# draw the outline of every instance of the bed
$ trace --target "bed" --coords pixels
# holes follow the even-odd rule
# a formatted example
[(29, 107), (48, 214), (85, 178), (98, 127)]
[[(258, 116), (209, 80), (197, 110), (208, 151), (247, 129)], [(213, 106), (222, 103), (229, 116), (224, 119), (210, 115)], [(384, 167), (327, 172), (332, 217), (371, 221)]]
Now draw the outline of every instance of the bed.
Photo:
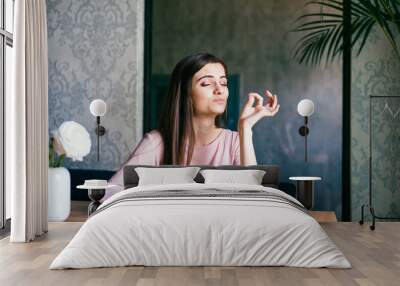
[(259, 165), (246, 167), (230, 166), (198, 166), (202, 169), (238, 170), (257, 169), (266, 171), (260, 185), (229, 183), (204, 183), (204, 179), (199, 172), (192, 183), (148, 185), (138, 186), (139, 178), (135, 168), (144, 166), (125, 166), (124, 171), (124, 191), (114, 195), (101, 204), (95, 213), (89, 217), (75, 236), (50, 265), (50, 269), (111, 267), (135, 265), (154, 266), (273, 266), (351, 268), (350, 263), (317, 222), (308, 213), (301, 203), (289, 195), (279, 190), (279, 167), (270, 165)]

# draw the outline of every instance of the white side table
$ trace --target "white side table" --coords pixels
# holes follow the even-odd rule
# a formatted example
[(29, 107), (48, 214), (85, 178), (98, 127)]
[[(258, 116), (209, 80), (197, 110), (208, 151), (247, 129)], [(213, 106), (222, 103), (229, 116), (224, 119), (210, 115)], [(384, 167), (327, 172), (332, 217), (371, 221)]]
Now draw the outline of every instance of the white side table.
[(109, 184), (101, 186), (92, 186), (85, 184), (84, 185), (80, 185), (75, 188), (82, 189), (87, 189), (88, 193), (88, 197), (93, 201), (89, 204), (88, 209), (88, 216), (89, 216), (101, 205), (100, 200), (104, 197), (106, 188), (114, 187), (117, 185), (111, 185)]
[(320, 178), (322, 177), (313, 177), (304, 176), (300, 177), (289, 177), (290, 180), (296, 181), (296, 199), (297, 199), (309, 210), (313, 209), (314, 201), (314, 182), (322, 179)]

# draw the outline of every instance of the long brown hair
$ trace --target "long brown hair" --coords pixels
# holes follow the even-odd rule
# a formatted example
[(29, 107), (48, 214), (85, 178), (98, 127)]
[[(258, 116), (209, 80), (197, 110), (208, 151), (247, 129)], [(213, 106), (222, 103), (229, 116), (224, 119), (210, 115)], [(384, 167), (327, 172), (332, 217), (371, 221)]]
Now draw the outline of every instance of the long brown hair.
[[(193, 75), (208, 63), (220, 63), (224, 68), (227, 77), (227, 68), (224, 62), (220, 59), (208, 53), (198, 53), (186, 57), (178, 62), (173, 71), (171, 76), (167, 95), (164, 101), (164, 107), (158, 125), (158, 130), (161, 134), (164, 145), (164, 154), (161, 163), (165, 165), (169, 164), (178, 165), (189, 165), (192, 157), (195, 141), (195, 137), (192, 120), (193, 114), (193, 104), (191, 96), (192, 84)], [(224, 113), (216, 116), (215, 123), (218, 128), (223, 127), (226, 109)], [(184, 153), (185, 155), (186, 143), (188, 146), (188, 154), (185, 162)]]

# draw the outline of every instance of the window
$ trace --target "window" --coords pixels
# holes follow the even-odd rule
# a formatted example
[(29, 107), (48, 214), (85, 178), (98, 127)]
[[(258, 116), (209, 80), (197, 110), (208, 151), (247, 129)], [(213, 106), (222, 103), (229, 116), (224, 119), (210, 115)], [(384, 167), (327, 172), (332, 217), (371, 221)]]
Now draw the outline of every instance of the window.
[(11, 56), (13, 44), (14, 0), (0, 0), (0, 61), (1, 65), (0, 72), (0, 228), (4, 228), (6, 224), (6, 220), (11, 217), (10, 210), (10, 196), (5, 187), (5, 119), (5, 103), (6, 95), (11, 92), (11, 72), (13, 67), (12, 54)]

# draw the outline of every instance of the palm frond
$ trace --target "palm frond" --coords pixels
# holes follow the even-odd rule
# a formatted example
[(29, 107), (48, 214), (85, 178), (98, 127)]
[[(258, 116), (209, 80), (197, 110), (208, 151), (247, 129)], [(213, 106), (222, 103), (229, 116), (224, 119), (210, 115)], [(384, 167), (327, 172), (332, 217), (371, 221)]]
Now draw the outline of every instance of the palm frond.
[(359, 40), (361, 39), (361, 42), (358, 49), (357, 56), (360, 54), (363, 49), (364, 45), (365, 45), (370, 32), (373, 27), (375, 23), (374, 23), (373, 19), (369, 18), (361, 18), (353, 22), (352, 27), (352, 47), (355, 47)]
[[(305, 14), (297, 18), (294, 23), (295, 27), (290, 31), (305, 34), (297, 40), (294, 50), (293, 57), (300, 63), (304, 63), (310, 65), (318, 65), (324, 62), (328, 64), (340, 57), (343, 51), (343, 2), (336, 0), (314, 0), (306, 3), (306, 6), (311, 5), (318, 6), (330, 9), (330, 12), (310, 13)], [(399, 48), (396, 42), (396, 35), (395, 28), (400, 34), (400, 0), (351, 0), (352, 10), (351, 8), (352, 25), (351, 29), (352, 37), (351, 44), (352, 48), (357, 47), (357, 56), (361, 53), (374, 27), (378, 25), (400, 60)]]
[(392, 24), (395, 24), (396, 22), (395, 16), (391, 4), (394, 0), (357, 0), (367, 8), (371, 16), (376, 22), (386, 37), (386, 38), (392, 47), (399, 59), (400, 59), (400, 54), (396, 42), (394, 33), (392, 30)]
[[(329, 58), (334, 59), (337, 54), (339, 54), (338, 45), (341, 43), (340, 38), (342, 38), (343, 25), (342, 23), (336, 27), (335, 30), (333, 37), (330, 42), (329, 45), (326, 57), (327, 57), (328, 60)], [(330, 62), (326, 61), (326, 65), (327, 64)]]
[(333, 40), (341, 40), (338, 36), (338, 34), (342, 34), (342, 18), (343, 5), (341, 2), (333, 0), (327, 0), (323, 1), (310, 1), (305, 5), (321, 5), (327, 8), (331, 8), (332, 12), (326, 13), (308, 13), (297, 18), (295, 22), (294, 22), (297, 26), (290, 31), (305, 33), (305, 35), (299, 39), (295, 48), (294, 57), (299, 63), (303, 63), (313, 65), (321, 64), (325, 54), (326, 62), (331, 61), (336, 57), (337, 53), (331, 49), (335, 46)]

